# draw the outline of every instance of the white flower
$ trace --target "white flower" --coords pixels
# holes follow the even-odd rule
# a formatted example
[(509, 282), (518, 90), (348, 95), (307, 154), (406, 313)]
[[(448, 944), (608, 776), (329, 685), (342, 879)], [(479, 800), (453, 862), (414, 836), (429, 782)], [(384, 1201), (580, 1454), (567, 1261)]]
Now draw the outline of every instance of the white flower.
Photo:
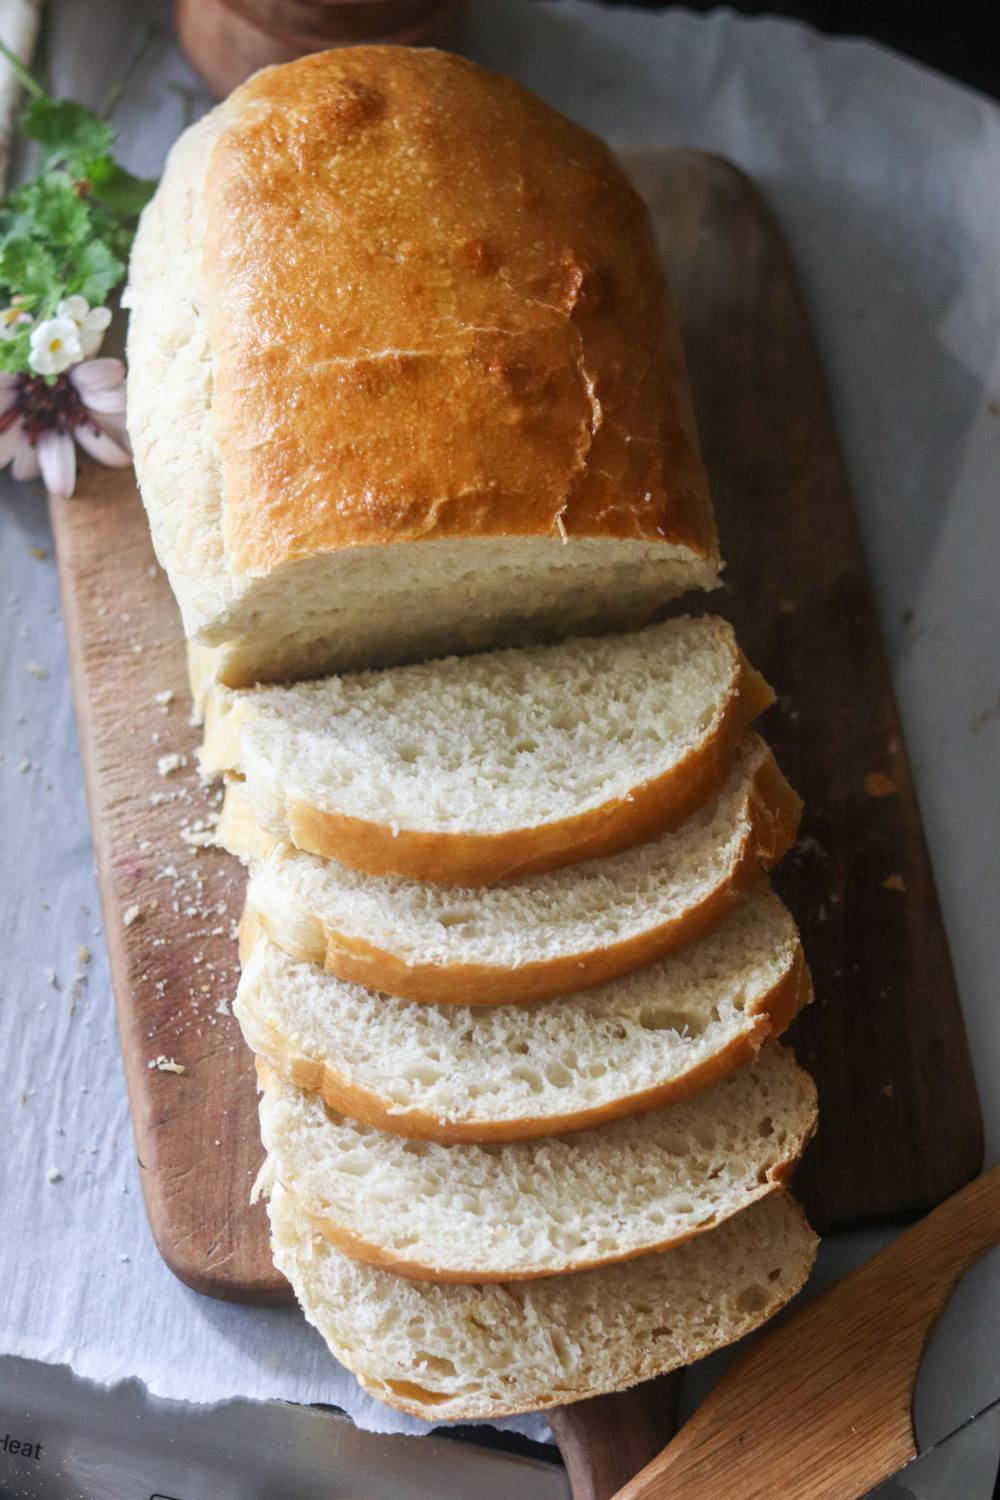
[(76, 477), (75, 443), (100, 462), (111, 467), (127, 467), (132, 461), (125, 429), (125, 367), (119, 359), (105, 358), (82, 361), (50, 386), (43, 380), (25, 375), (0, 373), (0, 469), (10, 463), (14, 479), (33, 479), (41, 475), (50, 494), (66, 499), (74, 492)]
[(29, 366), (40, 375), (58, 375), (83, 358), (83, 350), (76, 322), (69, 318), (58, 317), (41, 322), (33, 329), (30, 338)]
[(85, 298), (78, 294), (62, 300), (58, 305), (56, 312), (58, 318), (72, 320), (76, 325), (84, 357), (90, 357), (96, 354), (103, 340), (103, 336), (111, 321), (111, 311), (106, 307), (98, 307), (91, 309)]

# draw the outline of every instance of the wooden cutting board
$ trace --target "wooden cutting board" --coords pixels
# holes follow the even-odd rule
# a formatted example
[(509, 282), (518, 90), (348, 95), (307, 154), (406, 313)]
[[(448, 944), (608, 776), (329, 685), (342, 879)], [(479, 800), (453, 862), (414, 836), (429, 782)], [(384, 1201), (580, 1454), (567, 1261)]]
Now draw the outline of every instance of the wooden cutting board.
[[(795, 1027), (794, 1044), (819, 1083), (822, 1124), (798, 1181), (811, 1217), (821, 1230), (896, 1219), (925, 1210), (965, 1183), (982, 1164), (981, 1123), (958, 999), (843, 469), (805, 313), (779, 232), (752, 185), (723, 161), (695, 152), (629, 152), (626, 161), (653, 210), (681, 313), (699, 420), (727, 564), (727, 587), (710, 605), (731, 614), (746, 650), (781, 694), (762, 726), (807, 808), (799, 845), (778, 870), (775, 882), (799, 919), (816, 982), (817, 1002)], [(182, 1281), (207, 1294), (248, 1302), (284, 1301), (288, 1291), (269, 1263), (264, 1212), (247, 1201), (260, 1158), (252, 1065), (229, 1010), (238, 971), (233, 930), (242, 902), (243, 872), (225, 854), (196, 845), (212, 799), (198, 785), (178, 615), (153, 557), (131, 474), (86, 467), (76, 499), (51, 505), (79, 724), (123, 1053), (147, 1208), (160, 1253)]]

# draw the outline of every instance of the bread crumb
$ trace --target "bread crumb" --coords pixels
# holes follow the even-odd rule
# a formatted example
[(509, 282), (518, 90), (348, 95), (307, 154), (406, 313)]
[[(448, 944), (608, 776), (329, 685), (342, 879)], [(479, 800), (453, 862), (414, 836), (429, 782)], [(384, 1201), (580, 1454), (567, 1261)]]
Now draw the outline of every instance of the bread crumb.
[(882, 883), (884, 889), (888, 891), (901, 892), (906, 892), (906, 885), (903, 877), (898, 874), (893, 874), (885, 879)]
[(78, 961), (80, 965), (86, 965), (90, 962), (91, 955), (89, 947), (85, 944), (81, 944), (78, 949)]
[(170, 775), (188, 764), (187, 757), (182, 754), (175, 752), (157, 758), (157, 771), (162, 778)]
[(874, 771), (865, 774), (863, 783), (865, 792), (871, 797), (877, 798), (889, 796), (898, 795), (898, 788), (895, 782), (882, 772)]
[(170, 704), (174, 701), (175, 694), (172, 689), (168, 689), (155, 693), (153, 701), (165, 711)]
[(57, 973), (53, 967), (46, 967), (45, 972), (46, 981), (52, 987), (58, 990), (60, 985)]
[(140, 905), (134, 903), (127, 908), (123, 914), (122, 920), (124, 927), (129, 927), (141, 916), (141, 909)]
[(31, 770), (31, 763), (30, 759), (24, 758), (19, 762), (19, 772), (24, 774)]
[(208, 819), (197, 819), (188, 824), (182, 825), (180, 831), (180, 838), (192, 848), (203, 848), (212, 846), (215, 842), (215, 823)]
[(53, 1166), (47, 1170), (47, 1179), (50, 1184), (55, 1184), (63, 1180), (63, 1174), (57, 1167)]
[(37, 662), (29, 661), (27, 665), (27, 670), (32, 676), (38, 680), (47, 680), (49, 677), (49, 672), (47, 668)]
[(894, 1091), (891, 1083), (884, 1085), (881, 1091), (887, 1100), (892, 1100)]
[(147, 1064), (148, 1069), (156, 1069), (162, 1072), (180, 1075), (186, 1072), (186, 1067), (165, 1055), (161, 1054), (149, 1060)]
[(31, 546), (29, 549), (30, 554), (37, 560), (41, 561), (46, 559), (48, 556), (47, 550), (43, 548), (35, 546)]

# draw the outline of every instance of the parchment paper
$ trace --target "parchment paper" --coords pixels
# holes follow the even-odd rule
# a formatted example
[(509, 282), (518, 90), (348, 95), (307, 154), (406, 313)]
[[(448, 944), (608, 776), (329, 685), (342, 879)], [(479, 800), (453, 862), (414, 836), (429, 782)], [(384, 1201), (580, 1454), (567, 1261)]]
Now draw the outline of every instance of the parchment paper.
[[(1000, 264), (1000, 112), (990, 103), (871, 44), (825, 40), (791, 23), (603, 9), (590, 3), (471, 0), (459, 43), (469, 56), (518, 78), (556, 106), (618, 143), (691, 145), (722, 152), (756, 175), (779, 214), (798, 265), (817, 328), (860, 514), (955, 959), (986, 1117), (989, 1161), (1000, 1143), (999, 911), (1000, 669), (997, 632)], [(366, 1427), (420, 1429), (361, 1394), (295, 1312), (226, 1306), (187, 1292), (160, 1263), (145, 1222), (115, 1035), (54, 567), (41, 492), (0, 475), (0, 818), (4, 827), (0, 868), (0, 1049), (6, 1084), (0, 1095), (0, 1351), (60, 1362), (101, 1381), (139, 1375), (155, 1393), (202, 1402), (240, 1395), (338, 1403)], [(54, 89), (96, 103), (152, 17), (165, 27), (119, 112), (128, 166), (154, 174), (182, 120), (175, 84), (191, 91), (197, 113), (208, 103), (172, 43), (167, 4), (52, 0), (48, 23)], [(1000, 1392), (994, 1330), (1000, 1313), (1000, 1268), (987, 1263), (964, 1287), (932, 1352), (923, 1406), (940, 1432)], [(871, 1250), (877, 1237), (860, 1235), (824, 1248), (821, 1279)]]

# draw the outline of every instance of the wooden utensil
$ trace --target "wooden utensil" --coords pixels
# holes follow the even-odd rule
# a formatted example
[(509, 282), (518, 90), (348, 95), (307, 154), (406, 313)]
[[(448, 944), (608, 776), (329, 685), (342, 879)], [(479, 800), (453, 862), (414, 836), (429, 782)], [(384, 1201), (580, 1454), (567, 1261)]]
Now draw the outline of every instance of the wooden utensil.
[(618, 1492), (615, 1500), (791, 1500), (856, 1500), (918, 1455), (912, 1413), (915, 1383), (925, 1347), (958, 1281), (981, 1256), (1000, 1242), (1000, 1167), (994, 1167), (898, 1238), (890, 1247), (814, 1299), (809, 1305), (755, 1340), (724, 1376), (668, 1447)]

